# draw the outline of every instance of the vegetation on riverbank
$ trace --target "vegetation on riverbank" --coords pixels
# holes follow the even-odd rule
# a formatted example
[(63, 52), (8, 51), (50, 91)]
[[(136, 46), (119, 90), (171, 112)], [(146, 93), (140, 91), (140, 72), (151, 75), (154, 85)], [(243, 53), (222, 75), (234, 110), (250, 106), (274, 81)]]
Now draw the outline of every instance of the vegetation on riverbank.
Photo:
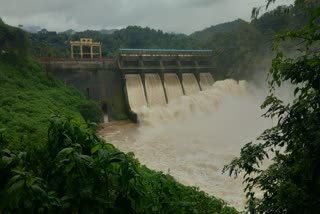
[[(246, 185), (245, 190), (247, 198), (247, 212), (272, 214), (277, 213), (303, 213), (314, 214), (319, 213), (320, 207), (320, 108), (320, 21), (320, 1), (295, 0), (296, 4), (301, 6), (308, 19), (307, 23), (297, 29), (278, 34), (274, 46), (276, 55), (272, 62), (272, 66), (269, 72), (269, 94), (262, 105), (266, 110), (265, 117), (276, 119), (273, 127), (264, 131), (256, 142), (247, 143), (241, 150), (240, 156), (227, 165), (224, 170), (235, 176), (242, 176)], [(292, 101), (287, 103), (277, 97), (277, 89), (289, 81), (294, 86), (292, 93), (295, 97)], [(293, 41), (296, 49), (296, 55), (286, 55), (281, 43), (288, 40)], [(261, 167), (269, 159), (273, 159), (267, 167)], [(268, 0), (268, 4), (274, 3), (274, 0)], [(256, 196), (257, 191), (261, 192), (260, 196)], [(255, 16), (260, 9), (255, 9)]]
[(81, 117), (81, 114), (87, 113), (84, 110), (80, 111), (85, 106), (89, 106), (86, 111), (92, 111), (96, 115), (85, 115), (85, 119), (95, 122), (99, 122), (102, 117), (101, 112), (96, 104), (86, 100), (76, 89), (66, 86), (60, 81), (48, 75), (40, 64), (31, 60), (29, 42), (27, 35), (22, 30), (6, 25), (1, 20), (0, 25), (0, 39), (1, 43), (0, 52), (0, 128), (6, 128), (10, 135), (21, 140), (40, 141), (47, 136), (46, 132), (48, 127), (48, 120), (53, 112), (57, 112), (67, 115)]
[(227, 206), (223, 201), (207, 194), (193, 187), (188, 187), (178, 183), (171, 177), (158, 172), (152, 171), (139, 164), (132, 154), (124, 154), (97, 136), (92, 125), (79, 122), (71, 118), (65, 118), (57, 115), (52, 115), (48, 131), (48, 142), (43, 142), (43, 147), (35, 152), (29, 152), (19, 149), (8, 150), (6, 146), (9, 142), (4, 132), (0, 133), (1, 156), (0, 165), (1, 182), (0, 187), (0, 211), (11, 213), (22, 212), (57, 212), (76, 213), (80, 212), (89, 213), (188, 213), (238, 213), (235, 209)]

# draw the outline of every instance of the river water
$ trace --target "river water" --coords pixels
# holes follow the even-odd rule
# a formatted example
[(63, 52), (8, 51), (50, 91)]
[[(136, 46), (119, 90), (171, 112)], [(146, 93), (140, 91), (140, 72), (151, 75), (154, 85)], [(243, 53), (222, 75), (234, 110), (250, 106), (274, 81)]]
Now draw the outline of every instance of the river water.
[(99, 132), (103, 137), (121, 150), (127, 152), (134, 152), (139, 161), (150, 168), (170, 174), (183, 184), (196, 186), (210, 194), (223, 199), (240, 210), (244, 208), (245, 202), (245, 197), (241, 178), (235, 179), (230, 177), (226, 174), (222, 174), (223, 166), (239, 155), (241, 147), (246, 143), (254, 140), (261, 134), (263, 130), (272, 126), (272, 121), (260, 117), (263, 113), (260, 107), (265, 95), (244, 81), (225, 80), (217, 82), (206, 90), (187, 96), (182, 96), (162, 107), (150, 107), (142, 106), (137, 111), (140, 122), (139, 125), (126, 121), (109, 123)]

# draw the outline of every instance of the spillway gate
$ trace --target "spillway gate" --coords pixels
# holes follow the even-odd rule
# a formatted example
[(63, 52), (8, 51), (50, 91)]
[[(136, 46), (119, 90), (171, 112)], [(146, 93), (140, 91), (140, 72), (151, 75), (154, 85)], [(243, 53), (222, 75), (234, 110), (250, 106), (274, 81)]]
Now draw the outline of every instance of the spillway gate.
[(210, 88), (214, 81), (212, 76), (213, 68), (211, 61), (212, 57), (212, 50), (186, 50), (152, 49), (120, 49), (117, 60), (118, 67), (122, 74), (123, 83), (126, 103), (130, 118), (134, 121), (138, 121), (136, 113), (141, 107), (146, 106), (152, 107), (155, 106), (163, 106), (183, 95), (191, 95)]

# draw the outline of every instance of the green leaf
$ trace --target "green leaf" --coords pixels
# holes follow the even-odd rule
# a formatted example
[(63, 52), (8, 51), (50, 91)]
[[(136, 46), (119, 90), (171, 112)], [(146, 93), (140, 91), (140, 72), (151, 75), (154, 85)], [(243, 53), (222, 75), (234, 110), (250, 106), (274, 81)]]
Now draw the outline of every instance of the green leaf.
[(103, 148), (102, 144), (99, 144), (95, 145), (95, 146), (91, 148), (91, 154), (94, 154), (99, 150)]

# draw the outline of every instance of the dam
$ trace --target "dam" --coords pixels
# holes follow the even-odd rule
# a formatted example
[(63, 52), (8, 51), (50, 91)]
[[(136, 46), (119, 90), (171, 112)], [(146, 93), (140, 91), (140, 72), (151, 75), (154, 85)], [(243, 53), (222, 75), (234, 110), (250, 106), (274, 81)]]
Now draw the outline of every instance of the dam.
[(98, 58), (45, 59), (39, 59), (45, 65), (48, 75), (53, 75), (63, 80), (65, 84), (73, 86), (80, 90), (83, 94), (89, 98), (100, 102), (103, 109), (106, 109), (109, 116), (113, 121), (127, 117), (133, 121), (138, 123), (137, 113), (142, 107), (164, 106), (172, 102), (182, 96), (187, 96), (199, 93), (211, 87), (214, 81), (213, 75), (214, 71), (211, 60), (212, 56), (212, 50), (183, 50), (161, 49), (119, 49), (117, 58), (112, 59)]
[(223, 167), (239, 154), (241, 148), (245, 143), (253, 140), (265, 129), (271, 127), (272, 122), (260, 117), (263, 113), (259, 107), (264, 96), (260, 94), (259, 90), (243, 81), (227, 80), (215, 81), (216, 70), (212, 65), (212, 51), (204, 50), (169, 50), (147, 49), (120, 49), (116, 59), (51, 59), (43, 62), (47, 69), (48, 75), (53, 75), (63, 80), (65, 84), (74, 86), (85, 95), (102, 103), (103, 107), (107, 106), (108, 116), (114, 120), (122, 119), (120, 115), (124, 115), (132, 121), (123, 120), (104, 124), (99, 134), (122, 151), (127, 152), (133, 152), (138, 160), (152, 169), (169, 174), (183, 184), (198, 187), (206, 192), (222, 199), (241, 210), (245, 205), (245, 195), (243, 191), (242, 179), (234, 179), (221, 174)]

